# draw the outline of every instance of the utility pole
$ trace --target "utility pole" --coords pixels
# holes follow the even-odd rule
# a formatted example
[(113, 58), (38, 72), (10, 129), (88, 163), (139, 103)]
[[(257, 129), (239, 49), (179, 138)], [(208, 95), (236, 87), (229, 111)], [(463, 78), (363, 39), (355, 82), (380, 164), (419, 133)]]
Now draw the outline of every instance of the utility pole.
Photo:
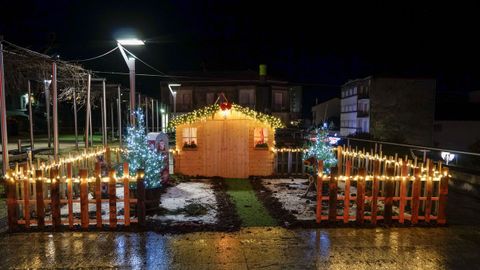
[(54, 157), (55, 161), (58, 161), (59, 145), (58, 121), (58, 112), (57, 91), (57, 64), (55, 60), (52, 64), (52, 85), (53, 107), (53, 123), (54, 151)]
[(104, 145), (108, 145), (107, 122), (107, 118), (106, 93), (106, 84), (105, 80), (102, 81), (103, 97), (102, 109), (103, 131), (103, 135)]
[(33, 127), (33, 116), (31, 102), (32, 98), (31, 91), (31, 82), (29, 79), (27, 83), (28, 85), (28, 91), (29, 117), (30, 136), (31, 151), (33, 151), (34, 146)]
[(8, 143), (7, 120), (7, 114), (5, 98), (4, 64), (3, 59), (3, 46), (2, 42), (4, 37), (0, 36), (0, 92), (1, 126), (2, 151), (3, 174), (6, 174), (9, 167)]
[(119, 146), (122, 147), (122, 129), (121, 104), (121, 91), (120, 86), (119, 84), (117, 92), (118, 96), (117, 103), (118, 124), (118, 130), (119, 142)]
[(85, 127), (85, 148), (88, 149), (89, 145), (89, 127), (91, 128), (90, 124), (91, 120), (90, 116), (91, 112), (90, 101), (91, 79), (91, 74), (88, 74), (87, 81), (87, 88), (86, 107)]

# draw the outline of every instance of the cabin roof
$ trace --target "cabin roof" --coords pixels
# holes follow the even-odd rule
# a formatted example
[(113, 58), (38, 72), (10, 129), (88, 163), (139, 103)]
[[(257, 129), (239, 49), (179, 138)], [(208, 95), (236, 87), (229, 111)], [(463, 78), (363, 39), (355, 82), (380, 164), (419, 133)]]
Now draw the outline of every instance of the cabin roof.
[[(222, 109), (219, 104), (214, 104), (193, 111), (188, 113), (183, 114), (174, 118), (169, 122), (168, 126), (168, 130), (173, 131), (178, 125), (197, 122), (210, 117)], [(237, 104), (232, 104), (231, 110), (237, 111), (247, 116), (248, 117), (269, 125), (273, 129), (281, 128), (285, 127), (283, 123), (280, 118), (264, 113), (258, 112), (247, 107), (243, 107)]]

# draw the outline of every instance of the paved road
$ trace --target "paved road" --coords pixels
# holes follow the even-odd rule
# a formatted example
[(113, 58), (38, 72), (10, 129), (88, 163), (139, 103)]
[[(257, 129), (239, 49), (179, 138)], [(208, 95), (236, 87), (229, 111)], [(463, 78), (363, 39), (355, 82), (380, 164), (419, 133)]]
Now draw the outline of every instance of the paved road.
[(0, 269), (19, 268), (74, 268), (107, 267), (131, 269), (287, 269), (480, 269), (480, 220), (479, 216), (480, 200), (460, 193), (452, 192), (449, 195), (449, 227), (437, 228), (386, 228), (366, 229), (354, 228), (302, 229), (290, 230), (282, 228), (249, 228), (233, 233), (209, 232), (174, 235), (162, 235), (151, 232), (141, 233), (87, 232), (0, 234)]
[(478, 255), (480, 239), (480, 228), (457, 226), (449, 228), (404, 228), (382, 229), (312, 229), (290, 230), (279, 228), (248, 228), (235, 233), (195, 233), (180, 235), (162, 235), (150, 232), (144, 233), (125, 233), (103, 232), (78, 233), (74, 232), (52, 234), (40, 233), (5, 235), (0, 238), (0, 269), (51, 267), (60, 268), (111, 267), (142, 269), (480, 269), (480, 259)]

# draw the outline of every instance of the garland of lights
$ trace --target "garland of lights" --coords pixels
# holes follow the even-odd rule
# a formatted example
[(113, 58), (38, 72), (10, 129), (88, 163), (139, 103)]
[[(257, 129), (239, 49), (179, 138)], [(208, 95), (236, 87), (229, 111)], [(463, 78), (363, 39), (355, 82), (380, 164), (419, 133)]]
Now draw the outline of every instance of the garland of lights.
[(130, 171), (130, 175), (135, 174), (138, 169), (144, 169), (145, 173), (145, 188), (156, 188), (161, 186), (161, 171), (163, 171), (164, 166), (164, 155), (151, 148), (148, 144), (145, 129), (144, 115), (141, 109), (138, 109), (134, 112), (137, 120), (135, 126), (129, 126), (127, 130), (127, 134), (125, 138), (127, 143), (126, 150), (123, 154), (125, 160), (129, 163)]
[[(219, 104), (214, 104), (209, 106), (199, 109), (193, 111), (176, 117), (169, 122), (168, 129), (170, 131), (174, 131), (177, 126), (183, 124), (190, 124), (211, 117), (213, 117), (215, 113), (219, 111), (221, 107)], [(285, 127), (280, 118), (262, 113), (256, 111), (236, 104), (232, 104), (232, 110), (236, 110), (246, 115), (251, 118), (261, 122), (269, 125), (274, 129), (281, 128)]]

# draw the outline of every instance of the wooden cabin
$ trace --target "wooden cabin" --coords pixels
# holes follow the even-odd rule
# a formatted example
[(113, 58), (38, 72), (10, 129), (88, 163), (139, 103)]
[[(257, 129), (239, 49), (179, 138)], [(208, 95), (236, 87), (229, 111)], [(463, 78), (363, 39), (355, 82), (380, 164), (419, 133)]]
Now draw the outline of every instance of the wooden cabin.
[(193, 176), (217, 176), (229, 178), (246, 178), (252, 175), (259, 176), (267, 176), (274, 173), (274, 137), (275, 129), (283, 126), (281, 120), (270, 115), (263, 114), (235, 104), (229, 110), (216, 104), (193, 112), (182, 115), (172, 120), (170, 127), (176, 129), (176, 149), (174, 153), (175, 172)]

